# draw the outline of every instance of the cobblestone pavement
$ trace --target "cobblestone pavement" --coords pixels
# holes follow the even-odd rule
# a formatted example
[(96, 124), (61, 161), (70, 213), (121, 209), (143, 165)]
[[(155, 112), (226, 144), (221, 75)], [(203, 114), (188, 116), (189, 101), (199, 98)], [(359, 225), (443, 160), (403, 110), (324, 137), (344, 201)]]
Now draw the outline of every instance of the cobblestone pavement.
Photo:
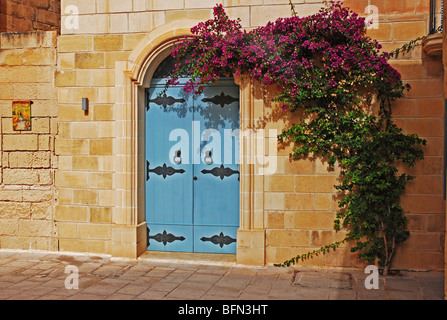
[[(402, 272), (396, 276), (379, 276), (379, 289), (365, 289), (365, 278), (369, 275), (359, 270), (339, 270), (276, 268), (272, 267), (258, 268), (241, 267), (234, 265), (209, 265), (185, 264), (145, 259), (131, 260), (110, 258), (109, 256), (0, 250), (0, 300), (154, 300), (158, 299), (195, 300), (377, 300), (444, 300), (444, 272)], [(66, 283), (70, 286), (75, 284), (73, 270), (77, 270), (79, 277), (79, 289), (66, 289)]]

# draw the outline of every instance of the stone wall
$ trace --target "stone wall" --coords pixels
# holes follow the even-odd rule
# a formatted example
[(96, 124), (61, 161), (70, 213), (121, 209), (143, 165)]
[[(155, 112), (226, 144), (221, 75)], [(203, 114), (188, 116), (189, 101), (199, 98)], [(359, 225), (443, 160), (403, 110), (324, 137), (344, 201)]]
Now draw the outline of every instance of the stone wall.
[[(153, 0), (66, 0), (61, 3), (62, 13), (61, 34), (57, 39), (57, 66), (47, 54), (56, 54), (54, 47), (43, 45), (38, 33), (25, 44), (10, 36), (2, 35), (1, 68), (9, 72), (0, 72), (2, 117), (2, 189), (5, 209), (0, 211), (1, 247), (29, 247), (52, 248), (63, 251), (74, 251), (111, 254), (115, 256), (137, 257), (145, 248), (144, 205), (139, 177), (145, 175), (137, 159), (141, 151), (140, 92), (145, 80), (136, 70), (144, 69), (146, 62), (157, 61), (151, 54), (197, 23), (211, 17), (214, 2), (194, 0), (163, 1)], [(290, 147), (278, 150), (277, 169), (274, 175), (254, 175), (250, 168), (245, 169), (241, 182), (241, 231), (238, 235), (238, 262), (258, 264), (281, 262), (294, 256), (343, 238), (345, 233), (332, 230), (338, 202), (334, 188), (338, 171), (330, 172), (320, 159), (289, 162)], [(440, 58), (428, 56), (420, 46), (391, 62), (414, 88), (393, 107), (396, 122), (407, 132), (417, 133), (428, 141), (424, 160), (410, 170), (416, 177), (403, 196), (402, 203), (408, 214), (412, 236), (396, 255), (395, 267), (405, 269), (443, 269), (445, 240), (444, 161), (444, 96), (442, 62)], [(428, 1), (400, 1), (375, 1), (379, 14), (379, 28), (369, 30), (368, 34), (382, 43), (386, 51), (392, 50), (419, 36), (428, 33)], [(252, 128), (260, 119), (264, 127), (282, 130), (292, 118), (277, 117), (278, 107), (271, 103), (258, 85), (241, 83), (241, 111), (243, 128)], [(242, 24), (247, 30), (291, 13), (287, 0), (228, 0), (222, 2), (232, 18), (240, 17)], [(33, 112), (36, 123), (32, 132), (18, 134), (10, 131), (10, 108), (12, 99), (34, 99)], [(306, 262), (303, 266), (341, 267), (363, 265), (349, 250), (349, 246), (345, 245), (337, 251)], [(307, 15), (318, 11), (323, 1), (294, 0), (299, 15)], [(79, 9), (78, 28), (73, 28), (64, 22), (74, 17), (64, 13), (69, 4)], [(345, 4), (363, 15), (369, 0), (350, 0)], [(82, 98), (89, 98), (89, 111), (85, 112), (81, 109)], [(24, 209), (18, 217), (16, 207)], [(14, 72), (23, 72), (23, 76), (14, 76)]]
[[(393, 113), (397, 123), (406, 133), (415, 133), (428, 141), (425, 150), (425, 159), (406, 172), (415, 175), (416, 179), (409, 184), (402, 198), (402, 205), (408, 214), (411, 237), (398, 251), (394, 261), (394, 267), (404, 269), (444, 269), (445, 229), (444, 170), (444, 96), (442, 59), (438, 56), (428, 56), (419, 44), (413, 51), (401, 55), (390, 62), (402, 75), (403, 80), (411, 85), (413, 89), (393, 105)], [(267, 224), (266, 229), (267, 261), (279, 262), (329, 243), (343, 239), (343, 232), (334, 232), (332, 225), (337, 208), (336, 195), (331, 187), (336, 181), (337, 172), (331, 173), (320, 160), (289, 163), (286, 152), (281, 154), (278, 161), (280, 170), (277, 175), (264, 179), (267, 190), (265, 204)], [(379, 29), (369, 29), (367, 34), (381, 42), (384, 51), (391, 51), (416, 38), (428, 34), (428, 23), (429, 1), (374, 1), (378, 9)], [(349, 244), (328, 255), (321, 255), (302, 264), (304, 266), (358, 266), (362, 265), (349, 250)], [(369, 1), (345, 1), (345, 5), (364, 15), (365, 9)]]
[(21, 32), (39, 30), (60, 30), (60, 9), (61, 2), (57, 0), (0, 0), (0, 32)]
[[(445, 215), (444, 154), (445, 128), (444, 124), (445, 112), (444, 100), (445, 94), (443, 83), (444, 74), (441, 55), (428, 56), (420, 44), (410, 53), (401, 55), (390, 63), (401, 73), (403, 80), (411, 85), (412, 89), (393, 106), (393, 112), (398, 124), (408, 133), (415, 133), (427, 140), (427, 145), (424, 149), (425, 159), (407, 171), (417, 177), (408, 186), (406, 191), (402, 198), (402, 205), (408, 214), (411, 236), (398, 253), (395, 260), (395, 267), (404, 269), (410, 266), (415, 269), (442, 269), (445, 249)], [(391, 5), (386, 1), (390, 6), (388, 10), (386, 6), (378, 6), (382, 13), (387, 14), (380, 20), (390, 26), (389, 30), (379, 35), (373, 32), (371, 36), (380, 40), (386, 51), (390, 51), (406, 42), (428, 33), (428, 24), (429, 1), (417, 1), (403, 6), (399, 0)], [(405, 8), (397, 15), (395, 11), (400, 8)]]
[[(413, 51), (401, 55), (390, 62), (402, 75), (403, 80), (411, 85), (413, 89), (393, 105), (393, 113), (397, 123), (406, 133), (415, 133), (428, 141), (425, 150), (425, 159), (406, 172), (415, 175), (416, 179), (409, 184), (402, 198), (402, 204), (408, 214), (411, 237), (398, 251), (394, 261), (394, 267), (404, 269), (444, 269), (445, 228), (444, 173), (444, 98), (442, 58), (427, 56), (419, 44)], [(277, 175), (265, 178), (266, 192), (265, 196), (267, 261), (272, 262), (280, 262), (294, 256), (344, 238), (343, 232), (335, 232), (332, 227), (337, 207), (335, 190), (331, 187), (336, 182), (337, 172), (329, 172), (326, 167), (320, 160), (289, 163), (287, 157), (289, 149), (284, 153), (280, 153)], [(428, 33), (428, 23), (429, 1), (376, 1), (372, 3), (354, 0), (345, 2), (345, 4), (364, 16), (365, 8), (369, 3), (378, 7), (379, 29), (369, 29), (367, 34), (381, 42), (384, 51), (390, 51), (403, 45), (411, 40)], [(343, 246), (333, 253), (319, 256), (303, 263), (302, 266), (358, 266), (362, 265), (349, 250), (349, 244)]]
[[(56, 215), (60, 228), (60, 244), (62, 250), (112, 252), (115, 220), (124, 225), (135, 218), (130, 218), (132, 193), (131, 154), (121, 154), (118, 150), (130, 150), (132, 122), (123, 115), (131, 108), (132, 92), (122, 88), (122, 74), (115, 67), (127, 59), (151, 30), (166, 28), (185, 19), (205, 20), (211, 17), (213, 3), (206, 1), (104, 1), (66, 0), (61, 5), (77, 5), (80, 11), (79, 29), (67, 29), (63, 22), (58, 47), (58, 60), (60, 71), (56, 75), (59, 97), (59, 132), (56, 144), (56, 153), (61, 157), (55, 183), (59, 193)], [(411, 238), (396, 255), (395, 267), (412, 269), (444, 268), (445, 207), (443, 196), (443, 120), (444, 114), (441, 60), (426, 56), (418, 46), (413, 52), (403, 55), (392, 62), (414, 88), (394, 108), (396, 119), (406, 132), (414, 132), (427, 139), (426, 159), (410, 171), (416, 175), (401, 202), (409, 213)], [(344, 234), (333, 230), (332, 225), (337, 207), (335, 189), (337, 172), (328, 172), (322, 160), (289, 162), (288, 149), (279, 150), (276, 174), (255, 180), (265, 188), (253, 200), (261, 209), (253, 227), (265, 236), (240, 240), (239, 247), (244, 253), (244, 261), (280, 262), (295, 255), (342, 238)], [(388, 51), (428, 32), (428, 4), (422, 1), (375, 1), (379, 11), (380, 28), (368, 31), (371, 36), (381, 41)], [(226, 10), (232, 18), (239, 17), (244, 28), (256, 27), (281, 16), (289, 16), (291, 12), (287, 1), (223, 1)], [(308, 261), (305, 265), (332, 266), (358, 266), (359, 262), (349, 251), (348, 245), (334, 253)], [(255, 94), (252, 100), (255, 107), (255, 118), (266, 120), (274, 110), (268, 107), (262, 97)], [(317, 12), (323, 3), (316, 1), (295, 1), (297, 14), (306, 15)], [(362, 14), (370, 1), (347, 1), (347, 5)], [(81, 97), (90, 98), (91, 111), (85, 115), (81, 110)], [(284, 121), (276, 121), (267, 124), (266, 128), (284, 128)], [(265, 256), (259, 260), (258, 250), (249, 250), (250, 246), (258, 248), (265, 247)], [(122, 230), (116, 234), (116, 239), (125, 237)], [(69, 18), (63, 14), (62, 20)]]
[[(57, 162), (54, 156), (53, 149), (57, 126), (56, 92), (53, 79), (56, 66), (56, 42), (57, 32), (46, 32), (12, 33), (0, 33), (0, 114), (1, 118), (0, 197), (0, 248), (57, 250), (57, 231), (54, 222), (54, 172)], [(16, 100), (31, 100), (32, 131), (12, 131), (12, 102)]]

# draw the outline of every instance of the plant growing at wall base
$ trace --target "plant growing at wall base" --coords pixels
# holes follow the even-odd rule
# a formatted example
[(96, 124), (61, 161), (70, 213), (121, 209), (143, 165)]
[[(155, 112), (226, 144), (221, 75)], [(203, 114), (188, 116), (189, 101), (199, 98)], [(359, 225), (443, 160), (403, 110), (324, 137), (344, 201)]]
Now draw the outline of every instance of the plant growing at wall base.
[(399, 203), (400, 196), (411, 176), (401, 172), (397, 168), (403, 165), (413, 166), (423, 155), (420, 146), (426, 143), (415, 134), (404, 134), (392, 120), (392, 101), (403, 96), (408, 87), (402, 83), (400, 74), (388, 64), (389, 54), (380, 51), (382, 45), (366, 36), (365, 19), (344, 7), (341, 2), (331, 1), (329, 5), (312, 16), (282, 18), (248, 32), (243, 30), (239, 20), (231, 20), (219, 4), (214, 9), (214, 18), (199, 24), (191, 29), (194, 37), (183, 39), (172, 54), (177, 60), (175, 68), (166, 86), (177, 84), (180, 76), (188, 73), (191, 77), (184, 89), (188, 92), (201, 92), (205, 84), (216, 82), (221, 76), (241, 75), (249, 77), (267, 86), (274, 86), (280, 89), (274, 100), (281, 104), (285, 113), (301, 111), (304, 115), (301, 120), (293, 124), (278, 136), (279, 142), (295, 144), (290, 159), (299, 159), (313, 154), (328, 159), (328, 166), (340, 165), (341, 170), (341, 183), (336, 187), (343, 196), (339, 203), (339, 209), (334, 225), (337, 230), (345, 226), (349, 232), (346, 239), (285, 261), (282, 265), (287, 265), (337, 247), (348, 240), (356, 243), (350, 248), (368, 262), (378, 260), (388, 273), (397, 245), (408, 239), (407, 222), (403, 210)]

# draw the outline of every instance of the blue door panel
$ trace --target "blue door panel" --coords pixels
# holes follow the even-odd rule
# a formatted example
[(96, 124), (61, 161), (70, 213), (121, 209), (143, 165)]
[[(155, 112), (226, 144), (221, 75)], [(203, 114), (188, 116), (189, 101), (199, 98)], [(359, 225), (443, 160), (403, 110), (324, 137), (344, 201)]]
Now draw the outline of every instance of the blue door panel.
[(148, 223), (148, 250), (153, 251), (165, 251), (188, 252), (192, 252), (193, 248), (193, 227), (185, 225), (168, 225), (156, 224)]
[[(192, 167), (187, 159), (176, 163), (169, 151), (177, 141), (169, 141), (170, 133), (176, 129), (190, 126), (192, 119), (191, 112), (184, 112), (188, 108), (192, 108), (192, 100), (185, 96), (180, 96), (181, 88), (170, 88), (167, 93), (166, 98), (159, 97), (158, 93), (164, 88), (160, 87), (155, 87), (148, 90), (146, 118), (146, 219), (148, 227), (148, 250), (161, 251), (178, 251), (191, 252), (193, 248), (193, 234), (192, 225), (193, 221), (192, 210), (192, 199), (193, 195), (192, 184)], [(175, 239), (171, 242), (156, 241), (165, 238), (169, 240)], [(159, 235), (155, 238), (150, 238)]]
[[(194, 203), (194, 225), (210, 225), (235, 226), (239, 226), (239, 177), (238, 173), (234, 173), (229, 177), (224, 177), (223, 181), (219, 176), (215, 176), (211, 173), (206, 174), (199, 172), (197, 181), (195, 182)], [(221, 171), (220, 167), (215, 166), (211, 166), (213, 171), (216, 167)]]
[[(238, 145), (239, 113), (239, 91), (232, 81), (223, 80), (216, 85), (207, 87), (201, 95), (188, 95), (182, 90), (183, 86), (170, 87), (164, 96), (159, 94), (164, 88), (164, 80), (151, 83), (151, 88), (146, 91), (146, 179), (146, 218), (148, 229), (148, 250), (163, 251), (236, 253), (236, 234), (239, 224), (239, 149)], [(195, 149), (197, 153), (196, 159), (194, 153)]]
[(208, 226), (194, 226), (194, 252), (211, 253), (217, 253), (232, 254), (236, 253), (236, 249), (237, 245), (236, 241), (237, 227)]
[[(207, 149), (208, 144), (215, 148), (210, 148), (211, 154), (202, 153), (200, 164), (194, 164), (194, 173), (197, 178), (194, 185), (194, 226), (218, 226), (235, 227), (239, 226), (239, 168), (238, 161), (239, 149), (235, 139), (224, 141), (225, 130), (233, 131), (239, 129), (239, 92), (236, 86), (227, 86), (219, 84), (205, 88), (203, 94), (194, 98), (194, 121), (200, 121), (202, 133), (211, 128), (220, 133), (209, 138), (205, 134), (205, 141), (201, 149)], [(220, 138), (220, 148), (218, 143), (212, 143), (215, 136)], [(195, 240), (200, 239), (203, 235), (195, 235)]]

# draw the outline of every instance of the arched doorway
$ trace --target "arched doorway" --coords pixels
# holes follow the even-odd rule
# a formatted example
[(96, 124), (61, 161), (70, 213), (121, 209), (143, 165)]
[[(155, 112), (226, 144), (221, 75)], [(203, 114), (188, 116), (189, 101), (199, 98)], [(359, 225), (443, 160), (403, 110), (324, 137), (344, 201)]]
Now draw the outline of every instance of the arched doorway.
[[(146, 136), (145, 115), (146, 117), (145, 98), (146, 88), (150, 88), (154, 73), (160, 64), (170, 53), (179, 38), (191, 36), (190, 28), (201, 21), (181, 20), (155, 28), (134, 48), (127, 61), (115, 63), (116, 74), (115, 78), (117, 97), (115, 106), (118, 110), (115, 114), (121, 129), (115, 132), (114, 152), (119, 156), (115, 165), (114, 182), (117, 201), (112, 217), (112, 230), (113, 238), (111, 244), (112, 256), (137, 258), (147, 251), (146, 197), (145, 193), (147, 164), (145, 152)], [(265, 265), (267, 251), (266, 247), (264, 197), (264, 181), (260, 174), (264, 165), (256, 162), (256, 157), (252, 150), (253, 145), (247, 145), (247, 138), (241, 139), (239, 175), (240, 179), (240, 195), (239, 228), (237, 232), (237, 245), (236, 260), (238, 264), (257, 265)], [(248, 79), (234, 78), (239, 88), (240, 128), (242, 137), (256, 127), (256, 119), (263, 118), (264, 108), (257, 107), (263, 102), (256, 98), (253, 82)], [(263, 155), (263, 143), (255, 145), (261, 148), (258, 153)], [(271, 139), (276, 143), (276, 133)]]
[(221, 78), (217, 84), (207, 86), (201, 95), (186, 94), (182, 89), (187, 78), (180, 79), (180, 84), (169, 88), (164, 92), (166, 77), (173, 66), (174, 60), (169, 56), (158, 67), (152, 76), (150, 84), (145, 90), (145, 150), (146, 161), (145, 180), (145, 209), (147, 229), (147, 251), (166, 251), (224, 253), (236, 253), (240, 213), (239, 206), (240, 182), (239, 157), (239, 131), (240, 125), (239, 88), (231, 78)]

